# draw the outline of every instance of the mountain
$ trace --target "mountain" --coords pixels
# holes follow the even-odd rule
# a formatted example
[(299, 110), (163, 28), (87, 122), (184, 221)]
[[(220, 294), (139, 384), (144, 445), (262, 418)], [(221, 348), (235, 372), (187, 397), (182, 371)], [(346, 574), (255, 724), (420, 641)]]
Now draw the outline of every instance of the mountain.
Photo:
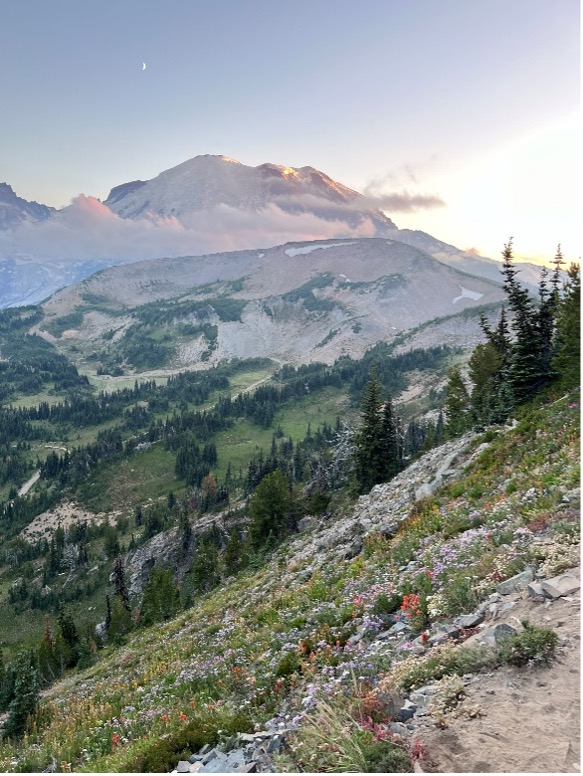
[[(104, 202), (82, 194), (61, 211), (19, 198), (7, 184), (0, 184), (0, 308), (40, 302), (59, 289), (75, 283), (103, 267), (162, 257), (207, 256), (220, 251), (238, 251), (280, 245), (289, 241), (332, 239), (384, 238), (409, 245), (458, 270), (500, 283), (500, 263), (484, 257), (477, 257), (419, 231), (401, 230), (380, 210), (371, 209), (371, 201), (311, 166), (295, 168), (269, 163), (251, 167), (225, 156), (203, 155), (192, 158), (146, 181), (136, 180), (114, 186)], [(523, 283), (536, 288), (540, 268), (524, 263), (518, 265)]]
[(354, 240), (317, 241), (290, 243), (261, 251), (245, 251), (139, 262), (102, 270), (79, 284), (57, 293), (43, 305), (44, 319), (36, 328), (64, 348), (98, 361), (104, 371), (195, 368), (214, 365), (225, 359), (261, 356), (292, 363), (331, 362), (343, 354), (359, 356), (374, 343), (393, 340), (398, 336), (413, 336), (416, 347), (445, 343), (462, 347), (480, 340), (478, 312), (485, 305), (498, 305), (504, 297), (500, 284), (460, 272), (417, 249), (396, 240), (365, 238)]
[(25, 222), (30, 223), (37, 223), (45, 221), (49, 218), (56, 212), (54, 208), (32, 201), (28, 201), (16, 195), (11, 186), (4, 182), (0, 184), (0, 230), (12, 229)]
[[(481, 256), (461, 250), (438, 239), (422, 231), (417, 230), (399, 229), (393, 234), (392, 238), (422, 250), (446, 264), (460, 270), (496, 281), (501, 283), (501, 263), (490, 258)], [(520, 273), (519, 277), (522, 283), (532, 289), (537, 288), (540, 277), (540, 267), (526, 262), (515, 262), (515, 267)]]
[(174, 217), (186, 224), (193, 213), (225, 206), (239, 210), (260, 211), (275, 205), (284, 212), (293, 214), (310, 213), (325, 220), (345, 222), (353, 229), (368, 223), (370, 235), (382, 236), (396, 229), (394, 223), (380, 211), (371, 209), (362, 195), (335, 181), (321, 171), (309, 166), (296, 168), (267, 163), (254, 167), (245, 165), (229, 157), (220, 155), (200, 155), (161, 173), (154, 179), (147, 181), (135, 181), (114, 187), (104, 203), (115, 213), (125, 218), (135, 219), (150, 216)]

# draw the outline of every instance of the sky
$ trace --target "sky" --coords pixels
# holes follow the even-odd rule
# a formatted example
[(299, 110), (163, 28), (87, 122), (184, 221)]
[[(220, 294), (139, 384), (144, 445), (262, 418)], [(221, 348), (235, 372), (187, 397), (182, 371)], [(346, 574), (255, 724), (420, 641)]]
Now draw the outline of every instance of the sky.
[(112, 186), (135, 179), (145, 180), (198, 154), (224, 154), (250, 166), (268, 162), (297, 167), (311, 165), (357, 191), (388, 198), (407, 194), (420, 197), (421, 206), (412, 212), (386, 211), (399, 227), (422, 230), (458, 247), (496, 258), (511, 235), (517, 258), (551, 259), (559, 242), (568, 261), (580, 257), (580, 10), (578, 0), (221, 0), (102, 0), (98, 3), (75, 0), (2, 0), (0, 87), (0, 176), (22, 197), (62, 208), (79, 194), (105, 199)]

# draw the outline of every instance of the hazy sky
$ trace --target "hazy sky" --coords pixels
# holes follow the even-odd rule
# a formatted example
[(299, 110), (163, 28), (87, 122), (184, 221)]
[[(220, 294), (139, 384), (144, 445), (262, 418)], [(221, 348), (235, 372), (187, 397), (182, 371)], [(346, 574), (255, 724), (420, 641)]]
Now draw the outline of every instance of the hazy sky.
[(312, 165), (354, 189), (430, 195), (444, 199), (443, 208), (391, 214), (399, 227), (418, 228), (461, 248), (473, 248), (497, 258), (507, 237), (514, 236), (517, 256), (551, 257), (560, 241), (568, 259), (580, 256), (579, 0), (149, 0), (0, 0), (0, 95), (0, 176), (21, 196), (59, 207), (81, 192), (104, 199), (113, 185), (139, 178), (147, 179), (197, 154), (225, 154), (253, 166), (267, 161), (292, 166)]

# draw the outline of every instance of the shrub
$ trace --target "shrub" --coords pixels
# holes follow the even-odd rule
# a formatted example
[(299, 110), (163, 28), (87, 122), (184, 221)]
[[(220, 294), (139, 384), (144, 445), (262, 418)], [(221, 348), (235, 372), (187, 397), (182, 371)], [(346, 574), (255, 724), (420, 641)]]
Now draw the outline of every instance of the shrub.
[(177, 731), (170, 733), (164, 738), (153, 737), (136, 753), (129, 753), (125, 761), (119, 764), (123, 772), (169, 773), (179, 760), (188, 758), (192, 752), (196, 751), (206, 744), (213, 746), (219, 742), (221, 736), (228, 737), (238, 732), (250, 732), (253, 726), (249, 716), (241, 712), (230, 713), (226, 711), (217, 714), (201, 715)]
[(419, 659), (411, 658), (397, 664), (392, 672), (390, 681), (394, 683), (396, 687), (407, 691), (443, 677), (454, 674), (461, 675), (478, 671), (486, 667), (493, 667), (497, 661), (497, 656), (492, 650), (485, 646), (469, 647), (463, 646), (457, 648), (449, 644), (442, 647), (438, 647)]
[(524, 630), (504, 640), (499, 646), (497, 650), (498, 657), (501, 662), (519, 666), (526, 665), (548, 665), (555, 654), (558, 638), (557, 634), (550, 628), (534, 626), (527, 619), (522, 622)]
[(383, 741), (375, 741), (369, 744), (363, 745), (362, 750), (365, 762), (365, 768), (364, 772), (389, 773), (400, 773), (413, 772), (413, 766), (410, 757), (404, 749), (390, 741), (385, 740)]
[(372, 613), (379, 616), (386, 615), (396, 612), (401, 607), (402, 599), (401, 595), (394, 593), (389, 597), (384, 593), (380, 593), (375, 600), (372, 609)]

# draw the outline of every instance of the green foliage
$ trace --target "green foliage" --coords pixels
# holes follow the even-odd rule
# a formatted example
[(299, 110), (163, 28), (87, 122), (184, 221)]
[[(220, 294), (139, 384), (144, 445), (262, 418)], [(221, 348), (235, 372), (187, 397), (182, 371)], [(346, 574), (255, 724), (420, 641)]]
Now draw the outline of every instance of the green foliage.
[(370, 772), (390, 774), (393, 773), (406, 773), (413, 772), (413, 765), (410, 757), (403, 747), (396, 744), (388, 740), (381, 740), (368, 743), (362, 745), (362, 750), (365, 762), (365, 767), (364, 772)]
[(495, 666), (497, 659), (495, 653), (489, 648), (485, 646), (468, 647), (463, 645), (455, 648), (448, 645), (444, 648), (435, 648), (425, 656), (406, 665), (398, 666), (394, 669), (396, 686), (406, 691), (410, 690), (449, 675), (461, 675), (477, 672), (482, 669)]
[(219, 558), (217, 546), (214, 542), (204, 538), (198, 542), (190, 571), (190, 583), (192, 588), (195, 592), (200, 594), (208, 592), (216, 587), (220, 583), (221, 577), (219, 565)]
[(76, 310), (73, 312), (63, 316), (52, 319), (47, 326), (47, 330), (55, 337), (60, 337), (65, 330), (78, 328), (82, 325), (83, 319), (83, 312)]
[(548, 665), (554, 656), (558, 642), (558, 635), (551, 629), (533, 625), (527, 620), (522, 620), (523, 631), (503, 640), (497, 648), (497, 655), (501, 662), (519, 666), (526, 665)]
[(38, 669), (34, 653), (27, 651), (20, 651), (13, 666), (14, 676), (14, 696), (8, 708), (8, 716), (4, 725), (3, 734), (5, 738), (21, 738), (26, 731), (29, 721), (35, 713), (38, 705), (39, 697), (39, 686)]
[(557, 326), (554, 358), (552, 364), (559, 374), (559, 381), (562, 388), (570, 388), (580, 385), (581, 367), (581, 355), (580, 332), (581, 327), (580, 316), (581, 303), (580, 296), (580, 270), (578, 266), (573, 264), (568, 271), (568, 280), (565, 287), (564, 295), (559, 304), (557, 315)]
[(139, 752), (123, 756), (119, 764), (120, 772), (169, 773), (179, 760), (187, 758), (206, 744), (213, 746), (217, 744), (222, 736), (227, 738), (239, 732), (249, 732), (254, 728), (248, 713), (224, 709), (213, 713), (201, 711), (194, 720), (190, 721), (179, 730), (169, 733), (161, 739), (157, 737), (148, 740), (146, 744), (140, 748)]
[(236, 574), (244, 568), (248, 562), (247, 548), (241, 537), (239, 529), (236, 526), (231, 532), (225, 549), (224, 560), (225, 571), (227, 575), (232, 575)]
[(124, 605), (123, 601), (120, 596), (115, 595), (111, 601), (111, 617), (107, 631), (108, 641), (114, 644), (119, 645), (124, 644), (130, 632), (133, 630), (134, 624), (131, 614)]
[(446, 429), (447, 433), (450, 437), (454, 437), (466, 431), (471, 426), (470, 403), (470, 398), (461, 374), (460, 368), (456, 366), (450, 369), (448, 376), (447, 392), (445, 405)]
[(256, 550), (266, 543), (270, 536), (277, 539), (282, 538), (294, 528), (293, 502), (288, 483), (282, 472), (279, 469), (263, 478), (254, 493), (250, 503), (249, 512), (251, 520), (249, 534), (251, 544)]
[(368, 492), (374, 485), (391, 479), (402, 467), (401, 451), (398, 436), (398, 420), (395, 415), (390, 397), (383, 401), (381, 395), (382, 387), (374, 369), (365, 390), (362, 408), (362, 426), (357, 436), (354, 454), (355, 460), (355, 474), (360, 492)]
[(389, 597), (385, 593), (381, 593), (376, 598), (372, 609), (372, 613), (379, 616), (386, 615), (396, 612), (401, 607), (402, 601), (402, 595), (395, 593)]
[(156, 622), (165, 621), (174, 616), (181, 609), (179, 587), (175, 584), (171, 570), (156, 565), (151, 571), (144, 588), (142, 605), (140, 610), (141, 624), (145, 626), (149, 626)]

